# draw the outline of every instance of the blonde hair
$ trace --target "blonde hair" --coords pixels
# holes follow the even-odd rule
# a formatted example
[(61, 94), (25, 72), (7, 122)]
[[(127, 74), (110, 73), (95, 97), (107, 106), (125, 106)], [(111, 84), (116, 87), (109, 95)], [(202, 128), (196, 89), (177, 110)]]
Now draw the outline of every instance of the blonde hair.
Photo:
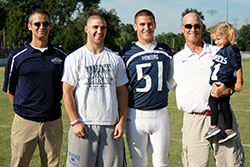
[(231, 44), (236, 44), (236, 31), (234, 27), (230, 24), (226, 22), (220, 22), (216, 24), (212, 29), (211, 33), (211, 37), (214, 39), (216, 38), (216, 34), (220, 34), (224, 36), (227, 36), (228, 39)]

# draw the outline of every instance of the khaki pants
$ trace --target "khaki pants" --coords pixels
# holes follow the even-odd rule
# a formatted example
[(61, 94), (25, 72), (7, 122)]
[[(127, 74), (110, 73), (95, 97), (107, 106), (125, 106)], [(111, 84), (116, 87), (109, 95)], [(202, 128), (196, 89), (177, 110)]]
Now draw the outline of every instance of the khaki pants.
[(32, 156), (34, 152), (37, 145), (39, 146), (41, 161), (41, 167), (55, 167), (59, 166), (60, 158), (60, 151), (62, 143), (62, 133), (63, 131), (62, 126), (62, 122), (61, 118), (54, 121), (46, 122), (36, 122), (24, 119), (16, 114), (15, 115), (12, 126), (11, 133), (11, 148), (12, 154), (11, 163), (10, 167), (28, 167)]
[[(183, 144), (183, 148), (182, 159), (184, 167), (208, 167), (209, 163), (209, 152), (212, 147), (214, 151), (214, 155), (215, 163), (217, 167), (244, 167), (244, 152), (242, 147), (239, 133), (238, 129), (234, 115), (233, 116), (233, 129), (238, 135), (234, 138), (228, 141), (223, 144), (218, 144), (218, 139), (215, 138), (211, 141), (209, 141), (204, 138), (205, 134), (208, 130), (210, 125), (210, 116), (190, 114), (185, 112), (184, 114), (182, 131), (183, 135), (182, 140)], [(219, 121), (219, 127), (223, 127), (224, 123), (223, 118), (220, 112)]]

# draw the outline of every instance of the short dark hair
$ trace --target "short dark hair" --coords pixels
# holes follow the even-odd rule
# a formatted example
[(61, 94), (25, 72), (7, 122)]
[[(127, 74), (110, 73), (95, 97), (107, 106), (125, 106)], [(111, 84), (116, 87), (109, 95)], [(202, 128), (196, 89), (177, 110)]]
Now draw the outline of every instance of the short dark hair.
[(135, 14), (134, 21), (135, 23), (137, 18), (137, 17), (142, 16), (151, 16), (155, 22), (155, 16), (154, 15), (150, 10), (146, 9), (143, 9), (139, 11)]
[(47, 15), (49, 19), (49, 23), (50, 21), (50, 16), (48, 12), (43, 9), (39, 8), (38, 8), (34, 10), (29, 14), (28, 21), (30, 23), (31, 23), (31, 19), (32, 15), (34, 15), (35, 13), (44, 14), (42, 15)]
[(97, 17), (106, 22), (106, 20), (104, 16), (102, 14), (98, 13), (94, 13), (88, 17), (87, 22), (88, 24), (89, 19), (91, 19), (93, 17)]

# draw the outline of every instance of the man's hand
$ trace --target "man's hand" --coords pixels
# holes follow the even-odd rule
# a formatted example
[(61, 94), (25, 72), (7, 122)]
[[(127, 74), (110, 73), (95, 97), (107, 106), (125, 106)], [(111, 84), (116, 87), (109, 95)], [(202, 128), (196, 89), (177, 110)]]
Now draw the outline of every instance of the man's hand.
[(120, 139), (123, 135), (124, 133), (124, 126), (120, 121), (115, 127), (113, 138), (116, 140)]
[(88, 133), (88, 131), (86, 127), (81, 123), (78, 124), (73, 126), (72, 129), (73, 132), (75, 136), (81, 138), (87, 135)]
[(211, 95), (216, 98), (218, 98), (224, 96), (229, 96), (230, 94), (231, 88), (227, 88), (222, 82), (214, 82), (212, 86), (212, 88)]
[(236, 81), (234, 88), (235, 93), (236, 92), (240, 92), (242, 89), (242, 84), (241, 83), (237, 83)]

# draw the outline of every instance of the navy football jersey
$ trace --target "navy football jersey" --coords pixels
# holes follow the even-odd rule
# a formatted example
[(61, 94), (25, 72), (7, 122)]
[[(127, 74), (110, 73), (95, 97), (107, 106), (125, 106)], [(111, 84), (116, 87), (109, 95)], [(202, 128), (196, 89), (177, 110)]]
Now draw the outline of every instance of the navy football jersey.
[(212, 67), (211, 68), (210, 84), (212, 84), (214, 82), (219, 81), (223, 83), (228, 87), (233, 87), (236, 81), (236, 71), (241, 68), (241, 57), (240, 52), (236, 45), (229, 45), (221, 49), (217, 52), (215, 57), (213, 61), (214, 63)]
[(129, 80), (128, 86), (129, 88), (129, 107), (144, 110), (150, 110), (159, 109), (168, 106), (168, 94), (169, 90), (167, 86), (168, 74), (168, 70), (169, 64), (172, 58), (173, 54), (170, 48), (165, 44), (155, 42), (154, 43), (154, 47), (148, 50), (144, 50), (142, 46), (137, 42), (119, 52), (119, 54), (125, 62), (127, 73)]

